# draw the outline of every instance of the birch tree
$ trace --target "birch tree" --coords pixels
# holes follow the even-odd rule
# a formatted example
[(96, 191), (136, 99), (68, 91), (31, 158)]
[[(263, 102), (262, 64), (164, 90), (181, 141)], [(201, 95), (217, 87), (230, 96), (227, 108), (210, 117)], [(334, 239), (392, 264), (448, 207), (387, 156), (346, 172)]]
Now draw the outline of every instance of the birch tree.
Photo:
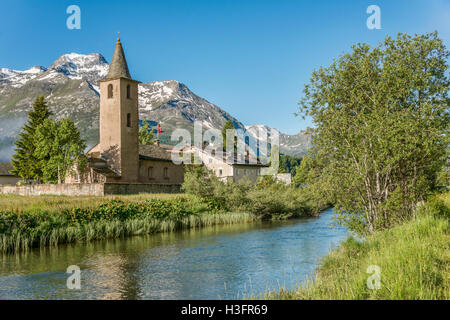
[(412, 36), (400, 33), (396, 40), (388, 36), (376, 48), (366, 44), (353, 45), (351, 52), (341, 56), (328, 67), (314, 71), (309, 84), (305, 85), (303, 98), (300, 102), (300, 112), (305, 116), (311, 116), (317, 128), (313, 141), (315, 156), (322, 164), (320, 179), (332, 194), (334, 203), (339, 214), (337, 218), (339, 222), (362, 234), (372, 233), (376, 230), (386, 228), (414, 216), (416, 204), (436, 187), (436, 177), (446, 163), (448, 140), (450, 102), (448, 95), (450, 81), (447, 62), (449, 53), (436, 33)]

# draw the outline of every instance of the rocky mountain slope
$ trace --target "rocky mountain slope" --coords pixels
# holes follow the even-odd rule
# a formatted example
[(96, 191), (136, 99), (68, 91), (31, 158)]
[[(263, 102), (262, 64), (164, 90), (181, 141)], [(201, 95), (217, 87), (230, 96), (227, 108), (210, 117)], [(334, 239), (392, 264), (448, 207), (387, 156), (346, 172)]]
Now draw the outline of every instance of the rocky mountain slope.
[[(89, 145), (93, 145), (98, 141), (99, 115), (99, 81), (105, 77), (108, 71), (109, 65), (103, 56), (97, 53), (85, 55), (73, 53), (61, 55), (50, 67), (35, 66), (25, 71), (18, 71), (5, 68), (0, 68), (0, 160), (8, 160), (13, 152), (13, 143), (26, 120), (27, 112), (31, 110), (32, 103), (38, 95), (44, 95), (53, 113), (56, 118), (68, 117), (74, 121)], [(216, 128), (221, 129), (226, 120), (231, 120), (237, 128), (253, 131), (263, 126), (257, 125), (246, 127), (241, 122), (219, 107), (198, 96), (192, 92), (183, 84), (174, 80), (145, 83), (139, 84), (139, 105), (140, 119), (150, 120), (154, 123), (161, 123), (166, 139), (175, 128), (185, 128), (192, 132), (194, 120), (201, 121), (204, 128)], [(296, 135), (288, 135), (280, 133), (280, 148), (282, 153), (298, 156), (302, 155), (309, 146), (310, 142), (310, 134), (303, 131)], [(269, 131), (275, 130), (264, 126)]]

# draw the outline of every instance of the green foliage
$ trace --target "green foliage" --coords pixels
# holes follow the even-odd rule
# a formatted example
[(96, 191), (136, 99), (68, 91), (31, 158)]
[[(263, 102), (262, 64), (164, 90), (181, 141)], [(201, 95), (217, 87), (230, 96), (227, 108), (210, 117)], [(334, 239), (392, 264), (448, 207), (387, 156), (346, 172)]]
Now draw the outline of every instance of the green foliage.
[(280, 163), (279, 172), (282, 173), (291, 173), (293, 177), (294, 176), (296, 175), (296, 168), (300, 165), (301, 161), (301, 159), (292, 156), (286, 155), (280, 155)]
[(292, 216), (296, 217), (312, 215), (313, 212), (307, 203), (306, 193), (299, 189), (292, 186), (288, 186), (282, 183), (274, 183), (264, 188), (255, 188), (249, 191), (248, 197), (251, 202), (251, 210), (254, 214), (272, 216), (288, 217)]
[[(366, 44), (358, 44), (352, 47), (353, 51), (338, 58), (328, 67), (314, 71), (309, 84), (305, 86), (304, 97), (300, 103), (300, 111), (313, 118), (316, 128), (313, 144), (314, 148), (313, 156), (320, 165), (316, 170), (319, 174), (317, 182), (334, 204), (340, 213), (338, 221), (360, 234), (365, 234), (393, 226), (414, 216), (416, 204), (421, 201), (436, 187), (438, 174), (445, 164), (450, 120), (448, 90), (450, 83), (447, 61), (449, 53), (436, 33), (413, 36), (399, 34), (396, 40), (386, 37), (385, 41), (374, 48)], [(304, 177), (298, 176), (300, 183), (304, 181)]]
[(327, 204), (322, 201), (312, 202), (309, 197), (310, 193), (306, 190), (301, 189), (279, 183), (271, 176), (262, 176), (255, 185), (247, 181), (241, 181), (237, 184), (230, 181), (222, 181), (217, 178), (212, 171), (203, 166), (195, 166), (185, 172), (185, 179), (182, 188), (186, 193), (197, 196), (207, 203), (210, 210), (227, 211), (241, 211), (250, 212), (263, 218), (285, 218), (295, 216), (304, 216), (317, 214), (321, 210), (325, 208)]
[(147, 121), (143, 121), (143, 125), (139, 128), (139, 144), (144, 145), (148, 145), (153, 144), (153, 134), (148, 122)]
[(298, 186), (302, 185), (306, 185), (311, 178), (312, 170), (314, 166), (314, 159), (309, 155), (305, 155), (301, 160), (300, 164), (295, 168), (295, 174), (293, 178), (293, 183)]
[(218, 188), (220, 188), (222, 184), (212, 171), (201, 165), (194, 165), (185, 168), (184, 182), (182, 186), (182, 190), (189, 194), (194, 195), (202, 199), (206, 203), (207, 203), (210, 210), (221, 210), (225, 208), (225, 202), (226, 200), (223, 195), (217, 192)]
[[(311, 299), (338, 300), (345, 299), (408, 300), (423, 300), (450, 299), (450, 286), (448, 274), (449, 266), (448, 254), (449, 250), (449, 224), (448, 213), (450, 209), (450, 194), (446, 193), (447, 202), (440, 199), (434, 198), (420, 207), (418, 217), (392, 229), (378, 231), (364, 240), (360, 240), (350, 237), (342, 243), (339, 249), (334, 250), (323, 259), (319, 268), (315, 279), (292, 291), (284, 290), (269, 293), (263, 298), (284, 299)], [(380, 267), (380, 290), (370, 290), (367, 286), (367, 279), (371, 274), (366, 272), (369, 265), (376, 265)]]
[(12, 174), (22, 177), (24, 179), (40, 180), (42, 177), (42, 162), (37, 159), (34, 154), (36, 142), (35, 141), (35, 132), (37, 129), (51, 114), (43, 96), (38, 96), (33, 105), (33, 110), (28, 113), (28, 121), (24, 126), (22, 130), (19, 134), (19, 138), (15, 141), (16, 148), (15, 153), (12, 158), (12, 163), (13, 167)]
[(34, 157), (39, 161), (42, 172), (42, 181), (49, 183), (62, 183), (71, 171), (74, 164), (83, 164), (85, 156), (84, 153), (85, 145), (83, 140), (81, 139), (80, 134), (75, 125), (70, 119), (64, 118), (58, 121), (50, 119), (45, 120), (37, 129), (35, 133), (35, 146)]

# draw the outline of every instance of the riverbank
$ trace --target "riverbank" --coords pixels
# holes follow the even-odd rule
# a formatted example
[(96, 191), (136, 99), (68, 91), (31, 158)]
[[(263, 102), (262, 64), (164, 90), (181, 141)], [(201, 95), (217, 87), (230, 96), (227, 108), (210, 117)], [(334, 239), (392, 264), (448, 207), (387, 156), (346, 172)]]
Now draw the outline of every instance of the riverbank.
[(243, 223), (266, 219), (285, 219), (309, 215), (307, 210), (300, 210), (301, 214), (289, 214), (285, 212), (278, 214), (274, 212), (262, 215), (245, 212), (229, 212), (217, 209), (216, 205), (194, 196), (184, 195), (144, 195), (105, 197), (87, 197), (83, 198), (59, 196), (38, 196), (30, 197), (6, 195), (0, 196), (0, 253), (16, 253), (26, 251), (36, 247), (55, 246), (59, 244), (88, 241), (174, 231), (216, 225)]
[[(449, 268), (450, 237), (449, 228), (450, 204), (450, 192), (434, 198), (419, 208), (416, 219), (388, 230), (379, 232), (364, 241), (359, 241), (351, 237), (342, 243), (339, 249), (333, 251), (323, 259), (317, 271), (315, 279), (293, 291), (283, 290), (276, 292), (269, 292), (262, 297), (268, 299), (386, 299), (393, 300), (416, 299), (450, 299)], [(378, 266), (380, 270), (380, 289), (370, 290), (367, 285), (367, 279), (375, 271), (367, 272), (369, 266)]]

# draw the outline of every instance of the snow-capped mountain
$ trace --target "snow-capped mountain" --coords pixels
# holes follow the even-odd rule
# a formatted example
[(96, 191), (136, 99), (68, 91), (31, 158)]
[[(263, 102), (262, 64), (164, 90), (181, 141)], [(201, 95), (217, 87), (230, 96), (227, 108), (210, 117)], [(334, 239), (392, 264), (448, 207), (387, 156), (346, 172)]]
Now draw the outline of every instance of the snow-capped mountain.
[(73, 53), (65, 54), (61, 56), (48, 68), (48, 72), (44, 75), (40, 76), (37, 80), (45, 80), (55, 78), (62, 74), (72, 80), (84, 80), (91, 84), (98, 94), (98, 80), (103, 79), (107, 74), (109, 68), (109, 64), (103, 56), (97, 53), (95, 53), (84, 55)]
[(24, 71), (18, 71), (6, 68), (0, 68), (0, 79), (3, 86), (0, 87), (5, 87), (8, 85), (16, 88), (20, 87), (29, 81), (35, 78), (48, 69), (40, 66), (36, 66)]
[(267, 132), (268, 137), (270, 137), (276, 133), (278, 133), (279, 137), (280, 151), (281, 153), (297, 157), (302, 157), (305, 153), (311, 146), (311, 141), (312, 133), (307, 130), (300, 131), (298, 134), (292, 135), (285, 134), (274, 128), (270, 128), (269, 126), (258, 124), (250, 126), (246, 126), (245, 129), (257, 139), (258, 135), (258, 132)]
[(148, 83), (143, 83), (139, 85), (139, 105), (140, 119), (151, 120), (161, 122), (165, 130), (169, 132), (177, 128), (185, 128), (193, 131), (193, 121), (201, 121), (204, 128), (221, 128), (227, 120), (232, 121), (237, 128), (244, 128), (243, 124), (219, 107), (196, 95), (192, 92), (183, 84), (174, 80), (158, 81)]
[[(62, 55), (47, 68), (40, 66), (36, 66), (24, 71), (18, 71), (6, 68), (0, 68), (0, 160), (8, 160), (13, 150), (13, 143), (26, 120), (27, 112), (29, 112), (36, 97), (43, 94), (56, 118), (67, 117), (75, 121), (82, 135), (90, 146), (98, 141), (99, 130), (99, 80), (106, 77), (109, 67), (108, 62), (101, 54), (95, 53), (85, 55), (81, 54), (71, 53)], [(174, 80), (143, 83), (139, 84), (139, 107), (140, 119), (153, 121), (161, 124), (165, 136), (169, 135), (175, 128), (185, 128), (192, 132), (194, 120), (202, 121), (204, 128), (214, 128), (221, 129), (225, 121), (229, 120), (233, 122), (236, 128), (247, 130), (258, 126), (245, 127), (241, 122), (219, 107), (196, 95), (186, 85)], [(290, 135), (280, 134), (280, 152), (297, 156), (302, 155), (309, 146), (310, 134), (300, 132), (296, 135)], [(269, 131), (274, 129), (266, 127)]]

